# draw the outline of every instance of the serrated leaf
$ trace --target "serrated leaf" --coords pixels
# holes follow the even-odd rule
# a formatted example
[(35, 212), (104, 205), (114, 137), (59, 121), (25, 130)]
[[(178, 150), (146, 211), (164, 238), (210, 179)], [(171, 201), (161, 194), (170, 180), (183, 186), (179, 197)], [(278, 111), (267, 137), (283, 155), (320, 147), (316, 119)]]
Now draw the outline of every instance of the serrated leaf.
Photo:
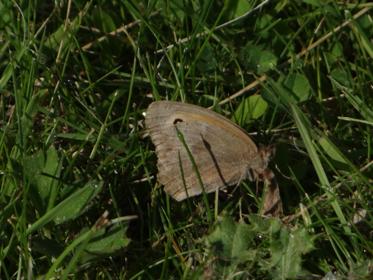
[(224, 217), (222, 221), (218, 223), (214, 231), (206, 238), (213, 252), (217, 255), (224, 260), (233, 262), (238, 263), (245, 261), (248, 252), (247, 251), (253, 239), (253, 236), (248, 225), (244, 223), (236, 223), (229, 217)]
[(262, 235), (274, 235), (278, 232), (279, 232), (282, 226), (280, 221), (276, 218), (263, 218), (262, 216), (256, 215), (251, 215), (250, 218), (250, 230), (256, 233), (260, 233)]
[(292, 232), (287, 229), (288, 228), (283, 227), (280, 233), (279, 238), (272, 239), (271, 248), (271, 260), (270, 267), (272, 266), (274, 268), (273, 279), (292, 279), (301, 276), (302, 272), (301, 266), (302, 258), (301, 258), (303, 254), (307, 253), (313, 249), (313, 241), (304, 228), (299, 229)]
[(229, 217), (225, 217), (217, 224), (215, 229), (206, 239), (212, 250), (212, 257), (214, 261), (212, 276), (216, 278), (221, 279), (229, 279), (241, 271), (250, 269), (257, 266), (256, 271), (267, 275), (272, 274), (271, 279), (288, 279), (306, 275), (302, 269), (302, 255), (309, 252), (313, 249), (313, 240), (304, 228), (292, 230), (282, 224), (280, 220), (275, 218), (264, 218), (258, 215), (250, 215), (248, 224), (242, 222), (236, 223)]

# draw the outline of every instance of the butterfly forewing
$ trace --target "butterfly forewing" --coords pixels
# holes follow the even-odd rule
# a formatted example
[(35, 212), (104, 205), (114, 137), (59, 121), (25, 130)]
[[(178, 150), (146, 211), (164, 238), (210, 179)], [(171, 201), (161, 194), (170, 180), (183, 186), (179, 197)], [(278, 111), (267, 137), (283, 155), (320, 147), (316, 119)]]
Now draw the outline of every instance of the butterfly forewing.
[(209, 110), (194, 105), (165, 101), (151, 103), (147, 111), (145, 122), (148, 131), (155, 146), (158, 159), (158, 181), (165, 186), (165, 191), (175, 199), (180, 200), (200, 194), (203, 190), (207, 193), (226, 186), (236, 184), (241, 180), (247, 177), (247, 172), (250, 167), (250, 162), (257, 154), (257, 147), (245, 132), (239, 127), (225, 118)]

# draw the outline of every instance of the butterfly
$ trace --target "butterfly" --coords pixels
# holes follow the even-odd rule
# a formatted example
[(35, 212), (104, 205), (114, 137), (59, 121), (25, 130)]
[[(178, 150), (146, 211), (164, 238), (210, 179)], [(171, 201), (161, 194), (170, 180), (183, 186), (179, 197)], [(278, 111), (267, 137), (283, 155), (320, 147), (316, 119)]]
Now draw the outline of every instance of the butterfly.
[[(178, 201), (201, 194), (202, 192), (209, 193), (232, 185), (236, 185), (245, 179), (274, 181), (274, 174), (268, 167), (268, 163), (272, 154), (272, 148), (268, 147), (258, 148), (248, 134), (240, 127), (226, 118), (208, 109), (198, 106), (179, 102), (165, 101), (157, 101), (150, 104), (146, 112), (145, 125), (155, 147), (158, 160), (158, 181), (164, 186), (164, 190), (172, 197)], [(279, 200), (279, 194), (270, 199), (271, 200)], [(275, 187), (274, 192), (278, 193), (279, 188)]]

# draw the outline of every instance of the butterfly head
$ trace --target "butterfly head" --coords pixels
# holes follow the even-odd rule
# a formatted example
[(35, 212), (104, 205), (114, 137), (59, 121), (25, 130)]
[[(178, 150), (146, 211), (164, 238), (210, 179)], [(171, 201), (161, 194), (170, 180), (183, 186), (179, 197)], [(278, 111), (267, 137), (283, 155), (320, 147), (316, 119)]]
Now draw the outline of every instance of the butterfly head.
[(258, 150), (259, 155), (263, 163), (263, 166), (267, 167), (271, 159), (274, 157), (275, 153), (275, 147), (272, 145), (268, 145), (270, 146), (260, 146)]
[(259, 146), (256, 161), (255, 159), (255, 164), (251, 166), (251, 169), (254, 175), (254, 179), (258, 179), (262, 181), (265, 180), (270, 180), (274, 177), (273, 173), (268, 167), (270, 161), (273, 157), (275, 150), (274, 146), (270, 145), (272, 146)]

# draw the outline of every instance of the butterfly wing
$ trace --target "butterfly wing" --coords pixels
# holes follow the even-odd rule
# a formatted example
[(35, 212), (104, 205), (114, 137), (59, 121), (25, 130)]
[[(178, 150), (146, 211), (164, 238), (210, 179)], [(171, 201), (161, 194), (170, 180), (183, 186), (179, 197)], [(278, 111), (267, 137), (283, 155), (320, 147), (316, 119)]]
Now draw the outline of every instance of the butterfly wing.
[(255, 144), (245, 132), (238, 126), (220, 115), (209, 110), (195, 105), (166, 101), (160, 101), (151, 103), (146, 113), (145, 125), (155, 146), (158, 159), (158, 181), (165, 186), (165, 191), (178, 201), (200, 194), (204, 191), (208, 193), (227, 186), (235, 184), (247, 177), (250, 164), (258, 155), (258, 150)]

